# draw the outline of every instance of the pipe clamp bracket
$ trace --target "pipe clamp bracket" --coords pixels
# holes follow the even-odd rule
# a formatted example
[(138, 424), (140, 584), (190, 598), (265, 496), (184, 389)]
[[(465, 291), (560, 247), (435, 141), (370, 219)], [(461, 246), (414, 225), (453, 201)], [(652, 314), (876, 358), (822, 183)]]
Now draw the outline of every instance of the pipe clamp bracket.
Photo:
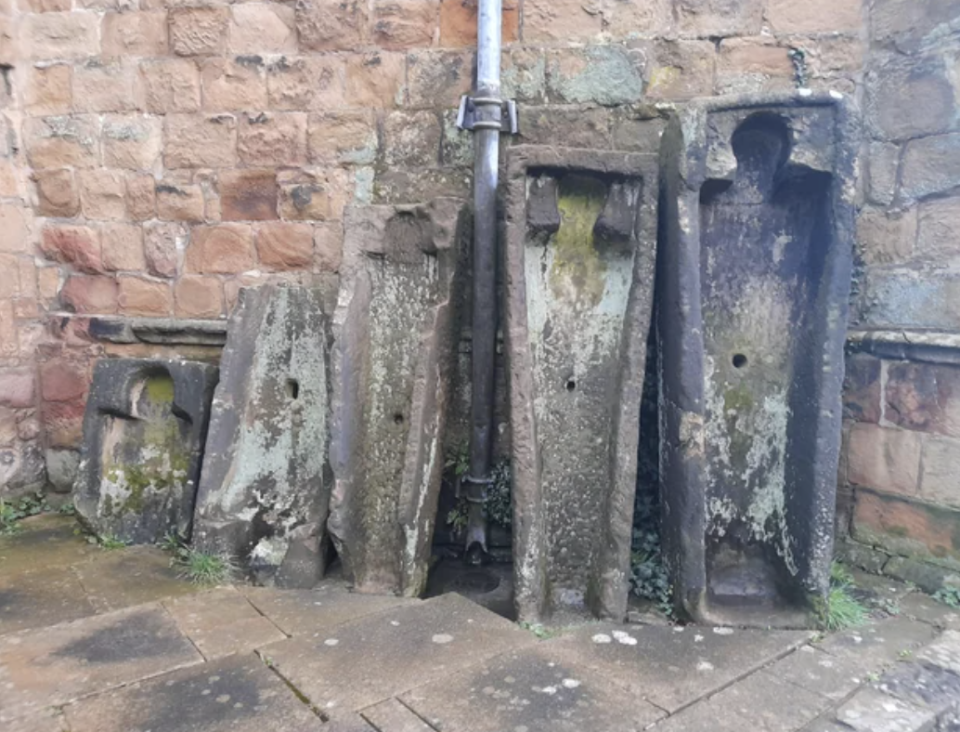
[(456, 124), (459, 129), (471, 131), (482, 129), (494, 129), (506, 134), (517, 134), (519, 130), (517, 108), (516, 102), (512, 100), (502, 100), (497, 97), (485, 97), (479, 96), (473, 97), (466, 95), (461, 98)]

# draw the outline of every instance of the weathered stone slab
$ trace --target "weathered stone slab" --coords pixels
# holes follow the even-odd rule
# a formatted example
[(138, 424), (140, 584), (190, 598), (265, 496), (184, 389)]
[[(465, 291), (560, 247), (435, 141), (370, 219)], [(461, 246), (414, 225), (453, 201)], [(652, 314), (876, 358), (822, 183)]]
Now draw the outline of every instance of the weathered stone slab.
[(657, 161), (649, 155), (524, 146), (511, 148), (507, 182), (506, 311), (511, 413), (516, 603), (521, 619), (534, 620), (561, 608), (621, 620), (626, 616), (633, 506), (637, 476), (638, 419), (651, 314), (656, 243)]
[(321, 290), (267, 284), (261, 288), (242, 289), (228, 328), (228, 337), (221, 361), (221, 379), (215, 394), (203, 472), (197, 498), (195, 543), (206, 551), (242, 558), (259, 582), (292, 587), (310, 587), (321, 578), (326, 567), (326, 540), (324, 532), (330, 489), (327, 455), (329, 432), (327, 353), (328, 330)]
[(156, 547), (139, 546), (118, 550), (105, 551), (94, 555), (89, 561), (74, 565), (73, 569), (97, 610), (103, 612), (196, 592), (198, 588), (186, 580), (179, 577), (176, 569), (171, 566), (170, 556)]
[(29, 571), (38, 571), (51, 568), (68, 566), (82, 561), (100, 551), (76, 534), (77, 525), (74, 519), (66, 516), (46, 514), (24, 519), (18, 523), (19, 531), (14, 534), (0, 537), (0, 576), (7, 576)]
[(22, 630), (75, 620), (95, 614), (96, 610), (89, 600), (75, 573), (71, 569), (57, 568), (47, 568), (37, 572), (0, 575), (0, 635)]
[(253, 607), (242, 594), (232, 587), (224, 587), (192, 596), (169, 600), (164, 605), (182, 631), (208, 660), (249, 651), (286, 638), (285, 634)]
[(928, 646), (917, 656), (918, 660), (925, 662), (930, 665), (953, 672), (955, 674), (960, 675), (960, 631), (954, 630), (946, 630), (936, 641)]
[(935, 721), (935, 716), (931, 711), (922, 709), (871, 688), (863, 688), (837, 710), (837, 719), (857, 732), (919, 732), (930, 729)]
[(936, 715), (948, 710), (950, 706), (960, 700), (960, 675), (950, 670), (928, 663), (902, 663), (882, 677), (876, 686), (881, 691), (920, 708), (932, 710)]
[(190, 535), (195, 500), (211, 399), (217, 378), (217, 367), (202, 363), (155, 359), (108, 359), (97, 362), (86, 406), (81, 462), (73, 496), (78, 515), (98, 535), (116, 537), (132, 543), (156, 543), (168, 534)]
[(900, 605), (902, 614), (908, 617), (912, 617), (936, 627), (960, 631), (960, 610), (948, 606), (923, 593), (916, 592), (908, 595), (901, 600)]
[(407, 707), (395, 699), (390, 699), (363, 710), (362, 716), (374, 726), (378, 732), (433, 732), (434, 728), (426, 724), (423, 720)]
[(457, 671), (496, 655), (535, 641), (534, 637), (503, 618), (455, 594), (449, 594), (388, 613), (382, 613), (331, 629), (310, 638), (297, 637), (259, 649), (263, 657), (325, 714), (342, 714), (363, 709), (379, 701), (432, 681), (448, 678)]
[(698, 622), (771, 627), (800, 627), (814, 623), (813, 601), (826, 596), (832, 552), (841, 421), (843, 354), (854, 241), (854, 126), (838, 94), (718, 98), (690, 104), (671, 121), (662, 144), (662, 293), (659, 330), (662, 339), (661, 492), (664, 502), (664, 549), (678, 605)]
[(281, 729), (285, 732), (311, 732), (324, 728), (319, 718), (274, 674), (255, 656), (243, 655), (180, 671), (157, 679), (132, 685), (119, 691), (97, 696), (65, 708), (71, 732), (129, 732), (134, 729), (155, 732), (261, 732)]
[(612, 682), (627, 685), (634, 693), (659, 707), (672, 712), (775, 660), (809, 639), (811, 633), (800, 631), (765, 631), (691, 626), (661, 627), (619, 626), (600, 624), (587, 626), (571, 635), (548, 641), (554, 655), (580, 668), (597, 670)]
[(409, 605), (419, 604), (419, 600), (388, 595), (373, 595), (350, 592), (342, 583), (325, 582), (317, 588), (310, 590), (288, 590), (280, 592), (271, 588), (241, 587), (240, 590), (258, 610), (286, 633), (293, 636), (313, 636), (347, 622), (372, 614), (391, 611)]
[(606, 732), (632, 732), (643, 729), (665, 715), (665, 713), (604, 676), (554, 657), (546, 643), (502, 656), (455, 676), (416, 688), (404, 695), (402, 701), (430, 723), (431, 727), (449, 732), (498, 732), (521, 729), (531, 732), (579, 732), (583, 730), (602, 730)]
[(765, 669), (774, 677), (821, 695), (835, 701), (843, 700), (861, 684), (865, 682), (869, 675), (878, 672), (884, 665), (880, 662), (873, 666), (856, 657), (834, 657), (811, 646), (806, 645)]
[(335, 478), (328, 527), (347, 572), (361, 591), (389, 591), (416, 597), (425, 587), (443, 462), (442, 442), (448, 397), (449, 375), (456, 352), (455, 318), (462, 233), (461, 202), (451, 199), (438, 199), (425, 206), (373, 206), (349, 208), (345, 215), (345, 237), (339, 301), (333, 323), (337, 345), (334, 355), (334, 441), (331, 454)]
[(202, 657), (178, 630), (172, 618), (158, 605), (147, 605), (49, 627), (0, 637), (0, 723), (32, 715), (44, 707), (59, 706), (90, 694), (104, 691), (180, 668), (202, 662)]
[(835, 657), (857, 659), (865, 669), (875, 669), (880, 666), (891, 664), (901, 658), (901, 654), (912, 653), (930, 641), (934, 636), (934, 629), (928, 625), (900, 617), (894, 617), (878, 622), (832, 634), (817, 645), (819, 649)]

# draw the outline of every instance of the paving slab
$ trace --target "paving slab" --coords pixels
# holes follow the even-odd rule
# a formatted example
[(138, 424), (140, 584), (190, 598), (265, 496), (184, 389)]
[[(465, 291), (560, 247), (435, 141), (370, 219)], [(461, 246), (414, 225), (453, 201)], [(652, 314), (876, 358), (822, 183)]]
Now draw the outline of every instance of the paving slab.
[(18, 525), (20, 530), (13, 535), (0, 536), (0, 575), (4, 576), (75, 564), (101, 551), (98, 547), (90, 544), (81, 536), (75, 533), (79, 528), (75, 518), (54, 514), (45, 514), (22, 520)]
[(181, 631), (186, 634), (208, 660), (222, 657), (236, 653), (243, 653), (288, 638), (283, 632), (257, 611), (239, 591), (232, 587), (223, 587), (198, 594), (166, 601), (164, 605), (176, 621)]
[(454, 672), (498, 654), (537, 641), (533, 636), (501, 617), (455, 594), (448, 594), (418, 604), (371, 616), (331, 629), (324, 637), (291, 639), (263, 647), (260, 652), (287, 680), (323, 712), (331, 714), (359, 710), (433, 680), (447, 678)]
[(921, 708), (928, 708), (939, 714), (947, 711), (952, 704), (960, 701), (960, 676), (952, 671), (928, 664), (914, 663), (901, 663), (882, 677), (876, 686), (880, 691), (903, 700)]
[(868, 623), (868, 624), (829, 635), (816, 645), (819, 649), (834, 656), (858, 659), (865, 668), (873, 669), (878, 666), (896, 661), (906, 652), (912, 653), (933, 639), (935, 631), (931, 626), (900, 616)]
[(69, 732), (65, 716), (60, 710), (48, 709), (30, 717), (5, 722), (3, 728), (4, 732)]
[(580, 668), (595, 669), (617, 683), (626, 684), (639, 696), (668, 711), (672, 712), (779, 658), (811, 638), (811, 632), (750, 630), (693, 626), (661, 627), (620, 626), (608, 624), (592, 624), (567, 635), (547, 641), (566, 661)]
[(902, 599), (900, 605), (902, 614), (908, 617), (912, 617), (940, 628), (960, 630), (960, 610), (948, 606), (923, 593), (914, 592)]
[(202, 662), (202, 657), (178, 629), (173, 619), (159, 605), (153, 604), (128, 609), (49, 627), (0, 636), (0, 723), (34, 714), (45, 707), (62, 705), (87, 695)]
[(806, 726), (799, 732), (851, 732), (850, 728), (836, 721), (832, 709)]
[(69, 568), (51, 568), (44, 571), (23, 573), (14, 575), (0, 574), (0, 635), (27, 629), (41, 627), (78, 619), (95, 614), (96, 609), (87, 596), (75, 573)]
[(548, 644), (538, 644), (496, 658), (456, 675), (414, 689), (403, 695), (402, 701), (433, 726), (446, 732), (499, 732), (522, 729), (528, 732), (579, 732), (586, 729), (595, 732), (631, 732), (641, 730), (664, 716), (664, 712), (631, 693), (627, 688), (613, 682), (603, 675), (557, 659)]
[(920, 708), (871, 688), (863, 688), (837, 710), (837, 719), (857, 732), (919, 732), (931, 729), (935, 721), (935, 713)]
[(362, 594), (351, 592), (345, 582), (329, 582), (310, 590), (287, 590), (281, 591), (271, 588), (245, 586), (239, 589), (255, 607), (290, 636), (313, 636), (340, 624), (373, 614), (411, 605), (418, 605), (421, 600), (385, 595)]
[(197, 592), (199, 588), (178, 576), (177, 570), (171, 567), (170, 556), (156, 547), (146, 546), (137, 546), (116, 550), (102, 551), (74, 568), (93, 604), (101, 611), (113, 610)]
[(298, 699), (282, 680), (262, 664), (255, 656), (248, 654), (201, 665), (84, 700), (65, 709), (71, 732), (130, 732), (134, 731), (165, 732), (321, 732), (326, 729), (320, 718)]
[(927, 646), (917, 656), (917, 660), (951, 671), (956, 674), (960, 675), (960, 631), (947, 630), (934, 642)]
[(867, 680), (868, 674), (879, 671), (881, 664), (875, 669), (865, 666), (860, 659), (853, 657), (839, 657), (833, 656), (811, 646), (805, 645), (767, 668), (769, 673), (779, 679), (818, 694), (835, 701), (843, 700), (861, 684)]
[(867, 573), (861, 570), (847, 568), (853, 580), (852, 593), (869, 605), (877, 607), (896, 606), (907, 595), (914, 590), (911, 586), (898, 580), (885, 576)]
[(420, 717), (409, 708), (396, 699), (390, 699), (366, 709), (362, 712), (362, 716), (379, 732), (434, 732), (435, 728), (430, 726)]

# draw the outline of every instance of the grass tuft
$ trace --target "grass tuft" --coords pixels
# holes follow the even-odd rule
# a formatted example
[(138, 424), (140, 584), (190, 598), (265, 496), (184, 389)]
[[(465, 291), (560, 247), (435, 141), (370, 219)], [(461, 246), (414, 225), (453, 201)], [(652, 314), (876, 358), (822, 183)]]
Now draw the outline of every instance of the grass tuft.
[(821, 627), (828, 631), (837, 631), (861, 625), (866, 622), (868, 615), (867, 609), (852, 595), (851, 591), (854, 586), (853, 578), (847, 570), (835, 561), (831, 567), (831, 585), (826, 602), (818, 599), (815, 608), (819, 617)]
[(184, 547), (180, 547), (176, 552), (172, 565), (179, 567), (179, 576), (199, 586), (208, 587), (224, 584), (232, 580), (238, 574), (238, 567), (231, 557), (224, 554), (210, 554)]

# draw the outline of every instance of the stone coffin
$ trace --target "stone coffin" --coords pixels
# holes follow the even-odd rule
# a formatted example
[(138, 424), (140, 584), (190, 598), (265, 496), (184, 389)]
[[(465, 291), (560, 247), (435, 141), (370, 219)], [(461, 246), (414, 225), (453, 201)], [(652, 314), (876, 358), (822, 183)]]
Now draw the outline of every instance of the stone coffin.
[(290, 587), (311, 587), (325, 572), (327, 543), (324, 530), (331, 486), (328, 458), (329, 432), (328, 321), (323, 312), (323, 295), (320, 289), (277, 285), (241, 289), (239, 300), (229, 322), (227, 340), (221, 360), (221, 379), (215, 394), (196, 511), (195, 544), (207, 551), (223, 553), (240, 559), (259, 583)]
[(328, 527), (346, 571), (360, 591), (418, 595), (425, 589), (443, 461), (442, 439), (452, 363), (456, 353), (455, 307), (463, 239), (462, 202), (451, 199), (438, 199), (425, 206), (360, 206), (347, 209), (340, 295), (334, 321), (336, 347), (334, 353), (334, 440), (331, 451), (335, 481)]
[(216, 367), (205, 363), (152, 359), (110, 359), (99, 361), (95, 367), (84, 418), (81, 460), (72, 498), (80, 519), (100, 536), (108, 536), (138, 544), (158, 542), (170, 533), (189, 538), (212, 396), (219, 372)]
[(852, 124), (839, 94), (722, 98), (690, 104), (671, 121), (663, 139), (659, 327), (661, 342), (662, 414), (661, 486), (665, 556), (679, 607), (699, 623), (803, 627), (813, 620), (810, 610), (824, 600), (829, 584), (840, 434), (844, 344), (853, 257), (854, 150)]
[(510, 389), (514, 517), (514, 563), (517, 611), (521, 619), (534, 620), (558, 610), (621, 619), (626, 615), (634, 498), (636, 490), (640, 407), (653, 295), (656, 242), (657, 163), (655, 156), (601, 151), (518, 146), (511, 148), (508, 169), (505, 283), (508, 363)]

